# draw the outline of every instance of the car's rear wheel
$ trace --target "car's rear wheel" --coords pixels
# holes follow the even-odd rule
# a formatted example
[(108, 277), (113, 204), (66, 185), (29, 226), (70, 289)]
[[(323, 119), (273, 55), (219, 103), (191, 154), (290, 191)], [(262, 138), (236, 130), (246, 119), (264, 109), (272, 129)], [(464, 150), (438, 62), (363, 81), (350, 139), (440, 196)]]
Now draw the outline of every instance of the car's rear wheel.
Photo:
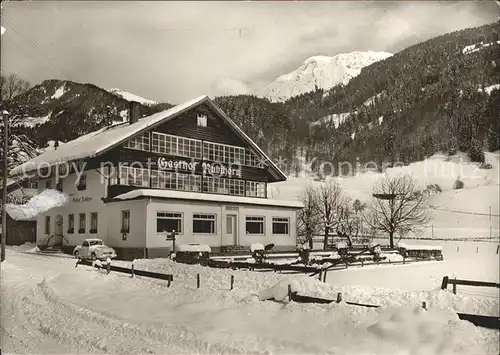
[(77, 251), (74, 252), (74, 257), (77, 259), (81, 258), (80, 257), (79, 252)]

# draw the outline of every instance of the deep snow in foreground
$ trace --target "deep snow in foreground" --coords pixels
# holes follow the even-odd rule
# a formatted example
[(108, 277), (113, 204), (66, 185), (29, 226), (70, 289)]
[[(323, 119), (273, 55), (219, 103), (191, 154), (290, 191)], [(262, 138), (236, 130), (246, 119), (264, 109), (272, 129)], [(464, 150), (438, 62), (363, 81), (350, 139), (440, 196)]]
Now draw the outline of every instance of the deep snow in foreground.
[[(498, 310), (498, 298), (464, 295), (438, 290), (418, 292), (355, 286), (341, 286), (302, 276), (215, 269), (193, 265), (178, 264), (165, 259), (135, 260), (135, 268), (173, 273), (174, 281), (169, 289), (165, 282), (113, 273), (109, 275), (86, 266), (74, 267), (75, 260), (22, 253), (23, 248), (8, 249), (7, 261), (2, 263), (2, 283), (1, 287), (2, 321), (1, 332), (2, 350), (7, 353), (191, 353), (246, 354), (250, 353), (367, 354), (448, 354), (455, 353), (496, 354), (499, 350), (499, 332), (476, 327), (470, 323), (459, 320), (453, 310), (472, 313), (495, 314)], [(335, 298), (336, 292), (343, 292), (343, 300), (378, 304), (385, 307), (376, 309), (337, 304), (319, 305), (266, 301), (259, 299), (274, 286), (274, 290), (286, 289), (289, 281), (306, 294)], [(196, 276), (199, 272), (202, 286), (196, 289)], [(427, 301), (428, 311), (419, 309), (422, 301)], [(234, 289), (230, 290), (230, 275), (235, 277)], [(114, 264), (125, 264), (114, 260)]]

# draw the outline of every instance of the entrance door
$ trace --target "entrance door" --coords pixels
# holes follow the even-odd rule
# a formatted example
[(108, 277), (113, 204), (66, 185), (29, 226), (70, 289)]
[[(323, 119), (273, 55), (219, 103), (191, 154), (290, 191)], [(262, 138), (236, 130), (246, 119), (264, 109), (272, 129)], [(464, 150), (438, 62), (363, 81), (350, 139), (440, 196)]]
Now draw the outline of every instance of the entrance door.
[(54, 234), (57, 235), (62, 236), (63, 234), (63, 216), (61, 215), (57, 215), (55, 218), (55, 227)]
[(227, 244), (232, 245), (238, 245), (237, 234), (236, 215), (226, 215), (226, 238)]

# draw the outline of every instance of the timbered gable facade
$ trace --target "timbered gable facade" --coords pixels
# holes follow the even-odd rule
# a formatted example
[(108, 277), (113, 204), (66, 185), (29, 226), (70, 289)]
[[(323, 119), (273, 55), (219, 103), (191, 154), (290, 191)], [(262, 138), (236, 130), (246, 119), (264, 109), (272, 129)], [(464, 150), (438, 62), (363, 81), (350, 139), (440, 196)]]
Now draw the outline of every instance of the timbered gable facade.
[(112, 162), (113, 166), (112, 177), (109, 181), (109, 197), (136, 188), (146, 188), (163, 189), (253, 197), (267, 197), (267, 183), (281, 180), (272, 174), (266, 157), (256, 151), (240, 132), (229, 126), (219, 112), (206, 103), (201, 103), (174, 118), (143, 131), (129, 138), (122, 144), (103, 155), (100, 160)]

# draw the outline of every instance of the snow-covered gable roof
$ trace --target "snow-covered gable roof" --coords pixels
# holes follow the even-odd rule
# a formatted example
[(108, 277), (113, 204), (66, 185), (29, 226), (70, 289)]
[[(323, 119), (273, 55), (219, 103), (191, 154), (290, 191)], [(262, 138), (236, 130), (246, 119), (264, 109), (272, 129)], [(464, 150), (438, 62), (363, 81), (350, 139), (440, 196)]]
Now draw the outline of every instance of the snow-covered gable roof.
[(180, 114), (194, 107), (206, 102), (213, 108), (230, 127), (258, 153), (261, 154), (265, 161), (268, 163), (278, 179), (286, 180), (286, 176), (258, 146), (207, 96), (201, 96), (199, 97), (158, 113), (143, 118), (132, 124), (126, 123), (102, 128), (59, 146), (57, 150), (47, 151), (36, 157), (12, 169), (10, 174), (15, 176), (35, 170), (39, 167), (45, 167), (54, 166), (61, 163), (95, 157), (121, 144), (130, 137), (157, 126), (176, 117)]
[(206, 201), (224, 203), (234, 203), (260, 205), (295, 208), (299, 209), (305, 206), (299, 201), (277, 200), (263, 198), (228, 195), (208, 194), (204, 194), (195, 192), (179, 191), (163, 189), (138, 189), (116, 196), (113, 200), (125, 200), (141, 198), (145, 197), (165, 199), (178, 199), (189, 200)]

